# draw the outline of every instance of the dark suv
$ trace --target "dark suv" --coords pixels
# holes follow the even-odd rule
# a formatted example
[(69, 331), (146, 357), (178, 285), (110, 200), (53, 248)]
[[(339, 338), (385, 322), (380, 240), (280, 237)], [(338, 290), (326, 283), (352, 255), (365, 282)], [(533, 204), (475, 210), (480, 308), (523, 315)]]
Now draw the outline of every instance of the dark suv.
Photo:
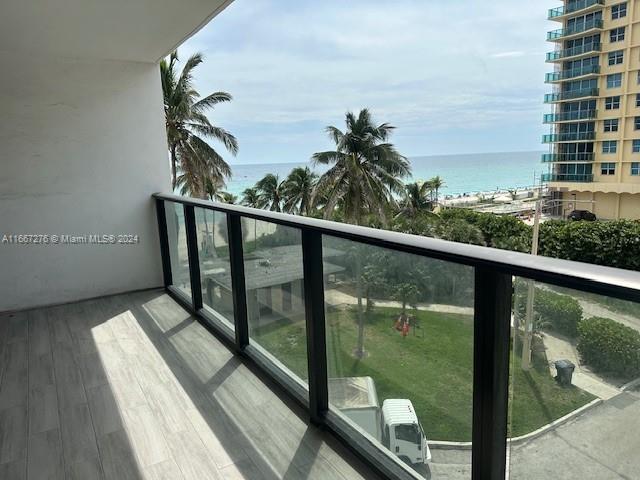
[(568, 215), (568, 219), (574, 221), (584, 220), (585, 221), (596, 221), (596, 215), (590, 211), (584, 210), (574, 210)]

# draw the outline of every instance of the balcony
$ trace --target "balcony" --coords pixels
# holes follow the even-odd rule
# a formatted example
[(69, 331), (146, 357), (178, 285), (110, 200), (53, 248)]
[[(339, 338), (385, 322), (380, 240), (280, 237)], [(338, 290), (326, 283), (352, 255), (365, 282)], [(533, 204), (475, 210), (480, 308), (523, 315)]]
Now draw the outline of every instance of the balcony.
[(563, 174), (547, 173), (543, 174), (541, 180), (544, 182), (573, 182), (588, 183), (593, 182), (594, 174)]
[(567, 122), (585, 120), (591, 120), (597, 118), (597, 110), (580, 110), (578, 111), (574, 111), (557, 113), (553, 114), (544, 114), (543, 119), (543, 124), (549, 124)]
[(594, 152), (582, 152), (580, 153), (570, 153), (548, 154), (542, 154), (542, 163), (566, 163), (589, 162), (593, 162), (594, 158)]
[(572, 132), (570, 133), (548, 134), (542, 136), (542, 143), (546, 144), (551, 143), (574, 142), (580, 142), (591, 141), (595, 140), (596, 132)]
[(577, 59), (598, 53), (602, 50), (602, 43), (591, 43), (586, 45), (550, 52), (546, 53), (546, 62), (559, 62)]
[(562, 41), (588, 33), (588, 32), (602, 30), (603, 26), (603, 21), (598, 19), (594, 19), (571, 27), (563, 28), (548, 32), (547, 41)]
[[(125, 479), (164, 478), (238, 479), (323, 477), (322, 471), (342, 480), (376, 478), (367, 468), (352, 468), (348, 462), (356, 463), (345, 449), (331, 444), (330, 436), (307, 423), (301, 408), (286, 402), (205, 327), (163, 291), (155, 289), (1, 316), (4, 378), (0, 391), (3, 402), (0, 411), (2, 461), (17, 457), (27, 442), (26, 425), (30, 425), (29, 449), (25, 456), (31, 478), (87, 478)], [(0, 463), (4, 480), (26, 478), (5, 466), (12, 464)]]
[(565, 6), (554, 8), (549, 10), (548, 17), (549, 20), (562, 21), (568, 16), (572, 14), (583, 14), (600, 9), (604, 7), (604, 0), (577, 0), (575, 1), (567, 2)]
[(575, 90), (570, 91), (546, 94), (544, 98), (544, 103), (556, 103), (582, 98), (593, 98), (599, 96), (599, 92), (598, 88), (589, 88), (585, 89)]
[(569, 70), (564, 70), (555, 72), (547, 73), (545, 77), (545, 83), (556, 83), (567, 80), (571, 79), (582, 78), (586, 78), (596, 76), (600, 73), (600, 67), (597, 65), (591, 65), (583, 67)]

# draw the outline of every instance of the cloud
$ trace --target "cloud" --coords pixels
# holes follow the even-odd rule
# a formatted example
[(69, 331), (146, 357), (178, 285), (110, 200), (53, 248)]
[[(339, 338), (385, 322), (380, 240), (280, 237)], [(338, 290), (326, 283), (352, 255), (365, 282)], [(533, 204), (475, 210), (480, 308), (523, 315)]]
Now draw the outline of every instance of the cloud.
[[(295, 0), (237, 0), (181, 48), (182, 58), (195, 51), (202, 51), (207, 59), (196, 73), (197, 88), (203, 93), (224, 89), (234, 94), (234, 102), (218, 106), (210, 118), (240, 137), (239, 163), (294, 161), (307, 158), (315, 150), (329, 146), (322, 129), (329, 124), (342, 125), (345, 111), (369, 107), (378, 121), (387, 121), (398, 127), (395, 140), (401, 152), (414, 155), (456, 153), (461, 143), (434, 147), (433, 136), (471, 135), (476, 143), (463, 146), (481, 151), (537, 149), (542, 128), (544, 74), (548, 69), (542, 52), (552, 49), (545, 41), (545, 31), (551, 27), (546, 20), (546, 8), (558, 2), (550, 0), (514, 4), (513, 0), (426, 2), (419, 0), (376, 1), (366, 0), (312, 2)], [(507, 124), (519, 134), (505, 137), (500, 130)]]
[(522, 51), (510, 51), (508, 52), (503, 52), (491, 54), (491, 57), (496, 58), (503, 58), (520, 57), (526, 54)]

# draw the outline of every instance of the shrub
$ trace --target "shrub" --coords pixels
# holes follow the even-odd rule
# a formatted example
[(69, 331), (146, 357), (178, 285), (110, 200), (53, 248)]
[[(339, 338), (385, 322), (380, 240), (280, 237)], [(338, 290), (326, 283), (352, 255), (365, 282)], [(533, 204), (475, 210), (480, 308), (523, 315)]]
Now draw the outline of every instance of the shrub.
[[(583, 312), (582, 308), (577, 300), (571, 296), (558, 294), (549, 290), (540, 288), (535, 288), (534, 307), (534, 330), (550, 329), (568, 336), (572, 338), (576, 338), (578, 334), (578, 326), (581, 321), (583, 316)], [(518, 280), (515, 284), (515, 299), (514, 310), (521, 321), (525, 318), (528, 290), (528, 285), (526, 281)]]
[(640, 222), (624, 220), (606, 222), (590, 222), (578, 221), (574, 222), (554, 221), (545, 222), (540, 228), (540, 255), (633, 270), (640, 270)]
[(633, 329), (607, 318), (594, 317), (581, 321), (579, 328), (579, 335), (578, 350), (584, 362), (598, 370), (609, 372), (626, 377), (634, 377), (640, 375), (640, 333)]
[(544, 326), (548, 325), (553, 330), (573, 338), (577, 337), (579, 325), (583, 316), (583, 311), (578, 301), (572, 297), (555, 293), (545, 289), (536, 288), (534, 308)]

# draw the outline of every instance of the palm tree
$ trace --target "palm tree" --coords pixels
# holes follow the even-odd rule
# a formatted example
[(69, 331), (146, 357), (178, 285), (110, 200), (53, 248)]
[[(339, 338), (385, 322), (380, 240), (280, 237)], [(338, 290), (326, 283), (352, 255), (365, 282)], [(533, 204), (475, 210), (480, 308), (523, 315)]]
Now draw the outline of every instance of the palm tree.
[(429, 180), (429, 182), (434, 191), (435, 195), (435, 203), (437, 206), (439, 199), (439, 190), (445, 186), (446, 186), (445, 182), (444, 181), (440, 176), (436, 176)]
[[(366, 213), (377, 212), (382, 222), (386, 226), (389, 207), (395, 203), (393, 195), (402, 193), (404, 189), (401, 179), (410, 174), (410, 167), (405, 157), (399, 154), (393, 145), (387, 142), (395, 127), (387, 123), (375, 126), (368, 109), (362, 109), (357, 117), (351, 112), (346, 113), (346, 129), (345, 133), (333, 125), (326, 128), (327, 133), (336, 146), (336, 150), (315, 153), (312, 157), (314, 164), (332, 165), (320, 178), (316, 189), (327, 198), (324, 214), (325, 218), (331, 218), (337, 205), (341, 203), (345, 221), (359, 225)], [(359, 336), (356, 352), (358, 357), (364, 356), (363, 335), (365, 318), (362, 305), (363, 283), (367, 284), (362, 265), (364, 259), (361, 250), (356, 254), (355, 263), (356, 291), (358, 302), (358, 314)]]
[(251, 187), (253, 188), (248, 188), (243, 191), (242, 195), (242, 199), (241, 203), (246, 206), (254, 208), (260, 208), (260, 195), (258, 191), (255, 187)]
[(228, 204), (236, 204), (238, 200), (237, 196), (229, 192), (222, 192), (222, 202)]
[[(261, 208), (261, 200), (260, 195), (256, 187), (251, 187), (253, 188), (248, 188), (243, 191), (241, 203), (246, 206), (254, 208)], [(254, 246), (257, 241), (257, 220), (254, 219)], [(249, 220), (247, 218), (247, 225)]]
[(420, 212), (430, 212), (433, 205), (431, 184), (428, 182), (414, 182), (405, 185), (405, 198), (398, 214), (396, 218), (400, 216), (416, 217)]
[(357, 117), (351, 112), (346, 113), (346, 131), (344, 132), (333, 126), (326, 127), (326, 132), (336, 145), (336, 150), (315, 153), (312, 157), (314, 164), (332, 165), (330, 169), (320, 177), (317, 188), (328, 196), (324, 214), (325, 219), (333, 215), (336, 205), (341, 201), (345, 219), (349, 223), (360, 224), (365, 212), (377, 212), (385, 225), (388, 207), (394, 203), (393, 195), (403, 192), (402, 179), (410, 174), (410, 167), (405, 157), (399, 154), (393, 145), (387, 142), (395, 127), (385, 123), (375, 126), (368, 110), (363, 108)]
[(286, 179), (283, 186), (284, 206), (284, 211), (297, 214), (306, 215), (310, 214), (312, 203), (312, 197), (316, 182), (318, 176), (307, 167), (296, 167), (290, 173)]
[(281, 212), (282, 202), (284, 194), (284, 180), (282, 183), (278, 176), (270, 173), (257, 182), (255, 187), (259, 194), (260, 199), (259, 204), (260, 208), (267, 208), (272, 211)]
[[(205, 196), (205, 179), (223, 180), (231, 175), (231, 169), (218, 152), (206, 142), (203, 138), (219, 140), (234, 157), (238, 150), (238, 143), (234, 136), (222, 128), (211, 124), (205, 113), (217, 104), (232, 101), (231, 95), (225, 92), (216, 92), (202, 98), (193, 85), (193, 71), (204, 59), (199, 52), (188, 58), (180, 74), (177, 67), (179, 61), (177, 52), (174, 51), (168, 59), (163, 59), (160, 64), (160, 69), (164, 100), (165, 118), (169, 152), (171, 164), (172, 184), (174, 190), (179, 184), (194, 196)], [(183, 180), (179, 181), (179, 171)]]

